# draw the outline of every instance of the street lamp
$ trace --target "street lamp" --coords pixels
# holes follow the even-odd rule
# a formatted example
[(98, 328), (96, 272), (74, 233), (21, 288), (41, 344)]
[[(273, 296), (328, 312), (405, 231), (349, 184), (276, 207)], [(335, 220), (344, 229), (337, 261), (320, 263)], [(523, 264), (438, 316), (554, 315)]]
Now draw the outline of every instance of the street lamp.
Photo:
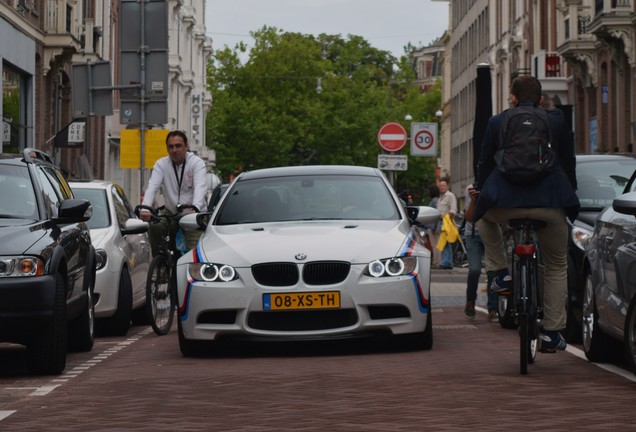
[(412, 121), (413, 117), (409, 114), (406, 114), (405, 118), (403, 119), (406, 121), (410, 121), (408, 122)]
[(435, 116), (439, 118), (441, 118), (443, 114), (442, 110), (438, 110), (437, 112), (436, 110)]

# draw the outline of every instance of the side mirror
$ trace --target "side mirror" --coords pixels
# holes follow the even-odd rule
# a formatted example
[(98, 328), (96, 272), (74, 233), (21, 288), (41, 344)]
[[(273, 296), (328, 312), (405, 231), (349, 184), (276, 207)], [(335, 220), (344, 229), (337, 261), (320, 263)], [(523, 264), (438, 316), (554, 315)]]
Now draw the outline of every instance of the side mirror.
[(129, 218), (131, 219), (126, 220), (124, 228), (121, 231), (122, 235), (135, 234), (141, 234), (147, 232), (149, 228), (149, 224), (141, 220), (133, 218)]
[(62, 201), (58, 210), (58, 216), (52, 219), (53, 222), (57, 224), (63, 224), (85, 222), (89, 220), (93, 213), (91, 204), (88, 200), (80, 199), (69, 199)]
[(407, 214), (411, 223), (416, 223), (422, 225), (431, 224), (436, 222), (440, 220), (441, 215), (439, 211), (434, 208), (426, 206), (407, 206), (406, 208)]
[(615, 211), (619, 213), (631, 215), (636, 217), (636, 192), (630, 192), (619, 196), (614, 199), (612, 206)]

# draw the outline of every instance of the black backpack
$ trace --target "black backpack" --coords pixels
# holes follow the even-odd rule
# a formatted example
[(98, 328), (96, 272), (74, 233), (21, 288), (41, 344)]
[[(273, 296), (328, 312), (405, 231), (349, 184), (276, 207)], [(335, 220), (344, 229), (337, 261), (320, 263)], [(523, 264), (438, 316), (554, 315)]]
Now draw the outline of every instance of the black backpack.
[(500, 128), (500, 146), (495, 155), (495, 160), (499, 169), (507, 179), (513, 183), (522, 184), (529, 184), (534, 183), (553, 171), (557, 165), (557, 159), (553, 148), (549, 124), (546, 110), (532, 106), (519, 106), (506, 110), (502, 116)]

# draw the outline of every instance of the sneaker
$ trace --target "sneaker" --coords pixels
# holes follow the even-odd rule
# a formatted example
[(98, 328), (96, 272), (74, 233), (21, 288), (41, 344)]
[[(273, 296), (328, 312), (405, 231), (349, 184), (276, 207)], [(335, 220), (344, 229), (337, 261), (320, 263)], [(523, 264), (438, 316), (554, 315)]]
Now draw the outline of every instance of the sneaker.
[(475, 317), (475, 302), (473, 301), (467, 301), (464, 311), (466, 319), (473, 320)]
[(565, 350), (567, 344), (565, 340), (561, 334), (557, 331), (545, 331), (540, 334), (541, 346), (541, 351), (544, 352), (553, 353), (559, 350)]
[(503, 276), (505, 277), (497, 276), (493, 281), (491, 287), (491, 291), (494, 293), (501, 294), (510, 293), (512, 289), (512, 277), (509, 275)]
[(491, 310), (488, 314), (488, 321), (491, 322), (498, 322), (499, 320), (499, 316), (497, 311), (495, 310)]

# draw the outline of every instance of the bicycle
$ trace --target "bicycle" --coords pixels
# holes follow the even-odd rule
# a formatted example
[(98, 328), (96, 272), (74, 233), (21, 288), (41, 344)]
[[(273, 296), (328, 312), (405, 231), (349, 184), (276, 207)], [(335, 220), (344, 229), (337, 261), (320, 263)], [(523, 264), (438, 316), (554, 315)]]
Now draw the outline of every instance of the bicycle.
[(509, 226), (514, 232), (514, 244), (512, 258), (512, 274), (513, 286), (512, 293), (514, 300), (516, 321), (520, 338), (520, 373), (526, 375), (528, 370), (528, 364), (534, 363), (539, 347), (539, 340), (540, 322), (543, 312), (543, 305), (539, 285), (539, 250), (536, 238), (536, 230), (545, 227), (545, 222), (538, 220), (524, 218), (509, 220)]
[[(161, 240), (157, 247), (156, 253), (150, 264), (146, 284), (146, 314), (153, 330), (159, 336), (166, 335), (171, 329), (177, 305), (176, 280), (176, 263), (181, 254), (176, 245), (176, 241), (169, 233), (165, 236), (161, 236)], [(162, 218), (179, 220), (182, 216), (181, 212), (187, 208), (195, 208), (191, 206), (178, 206), (178, 214), (161, 214), (154, 208), (143, 205), (137, 205), (134, 212), (138, 215), (142, 209), (149, 210), (152, 214), (150, 223), (159, 223)]]

